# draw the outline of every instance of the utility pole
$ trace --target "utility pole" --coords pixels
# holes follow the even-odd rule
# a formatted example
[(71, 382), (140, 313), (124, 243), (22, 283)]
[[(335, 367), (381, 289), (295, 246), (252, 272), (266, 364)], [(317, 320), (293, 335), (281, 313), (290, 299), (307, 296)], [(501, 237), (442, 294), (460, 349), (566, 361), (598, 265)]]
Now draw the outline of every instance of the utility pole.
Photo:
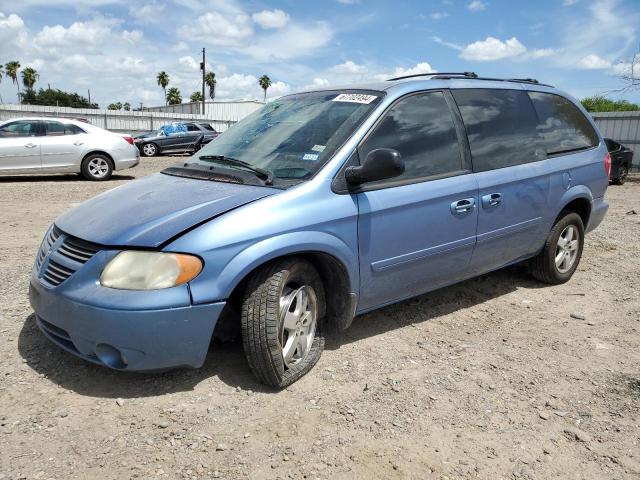
[(89, 108), (91, 108), (91, 96), (90, 89), (88, 89), (88, 100)]
[(202, 60), (201, 64), (202, 78), (202, 115), (205, 115), (205, 75), (206, 65), (205, 52), (205, 48), (203, 48), (202, 51)]

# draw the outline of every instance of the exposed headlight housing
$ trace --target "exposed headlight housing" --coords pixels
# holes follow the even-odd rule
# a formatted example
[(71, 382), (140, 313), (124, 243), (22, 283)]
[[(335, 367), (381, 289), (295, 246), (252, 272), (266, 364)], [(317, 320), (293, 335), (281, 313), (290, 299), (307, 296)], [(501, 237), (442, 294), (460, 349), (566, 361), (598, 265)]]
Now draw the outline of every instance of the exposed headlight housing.
[(197, 256), (175, 253), (136, 251), (123, 251), (114, 257), (103, 270), (100, 279), (100, 284), (108, 288), (131, 290), (151, 290), (168, 288), (187, 283), (198, 275), (202, 269), (203, 263)]

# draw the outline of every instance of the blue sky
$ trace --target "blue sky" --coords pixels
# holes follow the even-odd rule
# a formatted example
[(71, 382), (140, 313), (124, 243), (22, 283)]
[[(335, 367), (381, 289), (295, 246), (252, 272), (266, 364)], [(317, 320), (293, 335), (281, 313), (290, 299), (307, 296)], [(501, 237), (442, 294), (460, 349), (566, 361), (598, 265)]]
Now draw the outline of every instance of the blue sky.
[[(557, 86), (579, 97), (600, 93), (640, 102), (640, 91), (618, 92), (624, 85), (618, 78), (640, 47), (640, 2), (636, 0), (550, 0), (522, 1), (474, 0), (442, 0), (432, 1), (320, 0), (245, 1), (237, 0), (0, 0), (0, 64), (15, 59), (41, 73), (38, 86), (50, 86), (85, 94), (91, 88), (92, 98), (104, 106), (113, 100), (154, 106), (163, 103), (162, 90), (156, 85), (155, 74), (164, 69), (185, 97), (199, 88), (198, 62), (201, 47), (207, 47), (208, 68), (216, 72), (218, 80), (218, 99), (262, 98), (256, 78), (265, 73), (275, 82), (268, 94), (273, 97), (305, 88), (380, 79), (399, 74), (433, 71), (474, 71), (485, 76), (512, 77), (532, 77)], [(16, 88), (6, 76), (0, 84), (0, 93), (5, 102), (16, 101)]]

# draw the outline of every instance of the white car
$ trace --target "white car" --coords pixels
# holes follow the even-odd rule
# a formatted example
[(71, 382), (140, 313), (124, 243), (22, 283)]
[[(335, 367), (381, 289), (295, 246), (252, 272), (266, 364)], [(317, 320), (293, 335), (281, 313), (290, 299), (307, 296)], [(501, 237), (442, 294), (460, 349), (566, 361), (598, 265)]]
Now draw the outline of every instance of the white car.
[(45, 117), (36, 117), (11, 119), (0, 123), (0, 175), (15, 174), (81, 173), (88, 180), (107, 180), (115, 170), (120, 170), (135, 167), (139, 162), (139, 149), (134, 145), (132, 136), (113, 133), (85, 122), (70, 119)]

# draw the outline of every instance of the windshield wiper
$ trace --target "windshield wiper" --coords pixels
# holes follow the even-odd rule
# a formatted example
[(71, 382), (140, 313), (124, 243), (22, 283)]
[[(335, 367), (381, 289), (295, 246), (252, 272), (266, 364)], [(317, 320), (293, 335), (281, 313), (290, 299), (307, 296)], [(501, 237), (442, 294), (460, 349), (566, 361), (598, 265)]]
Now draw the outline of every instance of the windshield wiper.
[(210, 161), (230, 166), (233, 166), (247, 170), (253, 173), (258, 177), (263, 179), (266, 185), (271, 185), (273, 182), (273, 173), (270, 171), (256, 167), (247, 162), (234, 158), (221, 155), (203, 155), (198, 157), (199, 160)]

